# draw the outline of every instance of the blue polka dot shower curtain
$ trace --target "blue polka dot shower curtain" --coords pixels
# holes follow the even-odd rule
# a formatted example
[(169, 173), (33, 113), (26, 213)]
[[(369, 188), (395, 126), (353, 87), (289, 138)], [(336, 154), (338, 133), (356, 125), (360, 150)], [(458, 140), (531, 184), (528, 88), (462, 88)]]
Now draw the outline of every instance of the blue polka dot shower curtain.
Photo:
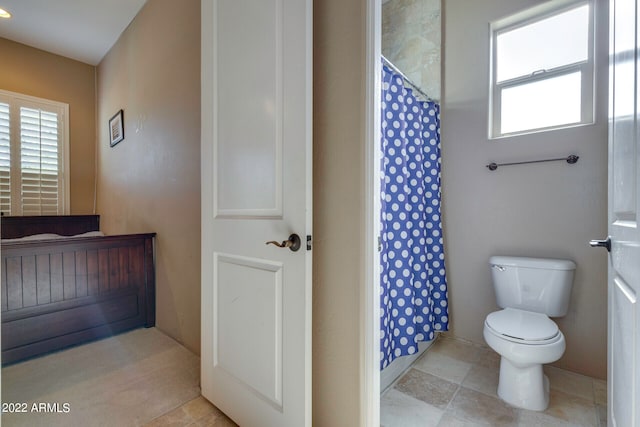
[(448, 308), (440, 204), (440, 128), (439, 105), (434, 102), (417, 100), (411, 88), (405, 87), (403, 78), (383, 64), (382, 103), (381, 246), (381, 370), (397, 357), (417, 353), (418, 342), (432, 340), (436, 331), (446, 331), (448, 327)]

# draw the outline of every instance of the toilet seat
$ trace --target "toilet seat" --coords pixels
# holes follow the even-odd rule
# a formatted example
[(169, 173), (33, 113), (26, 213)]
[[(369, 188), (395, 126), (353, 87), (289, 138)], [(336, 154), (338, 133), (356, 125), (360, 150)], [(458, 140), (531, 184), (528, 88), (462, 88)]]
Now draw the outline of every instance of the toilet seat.
[(545, 314), (510, 308), (506, 308), (492, 313), (487, 316), (484, 324), (495, 334), (506, 340), (521, 344), (538, 345), (546, 344), (557, 339), (560, 332), (556, 324), (548, 317)]

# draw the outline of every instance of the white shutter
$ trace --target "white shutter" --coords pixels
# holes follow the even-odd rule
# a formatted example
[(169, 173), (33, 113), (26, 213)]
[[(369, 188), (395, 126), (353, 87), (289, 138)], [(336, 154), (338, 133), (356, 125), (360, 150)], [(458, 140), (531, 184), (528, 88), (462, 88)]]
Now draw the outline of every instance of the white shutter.
[(5, 215), (11, 215), (11, 158), (10, 154), (11, 150), (10, 135), (11, 137), (10, 126), (10, 106), (6, 103), (0, 102), (0, 211)]
[(68, 105), (62, 103), (6, 91), (0, 89), (0, 210), (5, 215), (62, 215), (68, 211), (69, 190), (68, 175)]
[(40, 109), (20, 107), (20, 135), (21, 195), (22, 215), (55, 215), (63, 211), (59, 205), (60, 183), (58, 168), (59, 164), (59, 119), (58, 114)]

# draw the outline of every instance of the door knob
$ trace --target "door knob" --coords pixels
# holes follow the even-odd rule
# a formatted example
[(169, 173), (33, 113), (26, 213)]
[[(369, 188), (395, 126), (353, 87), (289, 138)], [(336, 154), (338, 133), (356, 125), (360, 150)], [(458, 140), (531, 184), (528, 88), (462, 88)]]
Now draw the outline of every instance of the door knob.
[(605, 247), (609, 253), (610, 251), (611, 253), (611, 237), (609, 236), (604, 240), (591, 240), (590, 242), (590, 246), (593, 247)]
[(296, 234), (291, 234), (288, 239), (280, 243), (276, 241), (270, 241), (266, 242), (266, 245), (272, 244), (281, 248), (288, 248), (294, 252), (300, 250), (301, 242), (300, 237)]

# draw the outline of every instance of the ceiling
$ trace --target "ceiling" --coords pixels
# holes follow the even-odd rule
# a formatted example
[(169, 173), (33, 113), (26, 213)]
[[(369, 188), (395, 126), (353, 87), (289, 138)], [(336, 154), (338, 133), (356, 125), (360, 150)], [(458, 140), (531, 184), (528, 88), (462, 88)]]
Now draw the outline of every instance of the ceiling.
[(145, 0), (0, 0), (0, 7), (12, 13), (12, 19), (0, 19), (0, 37), (8, 39), (96, 66), (115, 43), (121, 34), (145, 4)]

